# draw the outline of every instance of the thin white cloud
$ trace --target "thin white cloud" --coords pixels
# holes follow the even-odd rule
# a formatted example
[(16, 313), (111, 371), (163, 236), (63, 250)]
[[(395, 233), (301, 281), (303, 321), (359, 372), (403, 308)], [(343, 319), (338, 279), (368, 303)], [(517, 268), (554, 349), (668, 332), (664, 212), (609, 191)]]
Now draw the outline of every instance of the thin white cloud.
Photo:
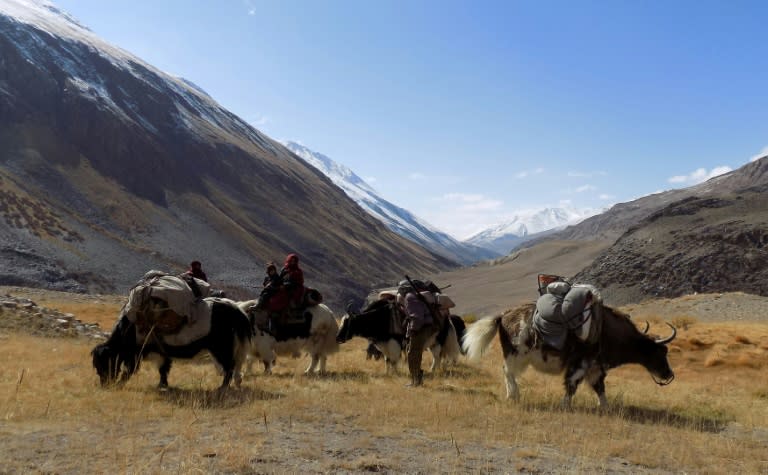
[(408, 174), (408, 178), (411, 180), (422, 180), (425, 178), (426, 178), (424, 174), (416, 172)]
[(373, 184), (377, 182), (379, 180), (375, 177), (373, 176), (369, 176), (363, 178), (365, 182), (369, 184)]
[(759, 153), (753, 156), (750, 160), (750, 162), (753, 162), (768, 155), (768, 146), (765, 146)]
[(596, 187), (592, 185), (586, 184), (588, 185), (583, 185), (576, 188), (574, 192), (579, 193), (596, 190)]
[(460, 205), (458, 209), (462, 211), (486, 211), (497, 210), (503, 205), (503, 201), (497, 200), (486, 199), (478, 202), (470, 203), (461, 206)]
[(590, 172), (576, 171), (570, 171), (566, 174), (570, 177), (589, 178), (599, 176), (604, 176), (608, 174), (603, 171), (594, 171)]
[(471, 202), (477, 202), (483, 200), (484, 196), (481, 194), (459, 193), (449, 193), (443, 195), (443, 199), (450, 201)]
[(597, 197), (601, 200), (608, 201), (616, 199), (614, 195), (605, 194), (601, 194)]
[(243, 3), (246, 8), (247, 13), (249, 16), (253, 16), (257, 13), (255, 1), (251, 0), (244, 0)]
[(673, 184), (692, 185), (698, 184), (733, 170), (728, 166), (718, 166), (709, 171), (704, 168), (699, 168), (687, 175), (680, 175), (674, 176), (668, 179), (668, 182)]
[(459, 211), (489, 211), (498, 209), (503, 205), (503, 201), (487, 197), (481, 194), (469, 193), (449, 193), (443, 195), (442, 200), (448, 203)]
[(525, 178), (529, 176), (536, 175), (543, 173), (545, 169), (540, 167), (532, 170), (524, 170), (519, 172), (514, 175), (515, 178), (520, 179)]

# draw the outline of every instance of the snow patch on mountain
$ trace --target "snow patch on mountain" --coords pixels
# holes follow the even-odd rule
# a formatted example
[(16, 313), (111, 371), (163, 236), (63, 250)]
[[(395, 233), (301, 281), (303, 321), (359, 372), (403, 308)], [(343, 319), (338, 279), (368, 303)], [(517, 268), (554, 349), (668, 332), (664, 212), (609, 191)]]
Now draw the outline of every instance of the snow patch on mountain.
[(51, 58), (55, 65), (66, 73), (66, 86), (78, 91), (81, 96), (91, 101), (99, 107), (111, 110), (121, 120), (134, 123), (152, 133), (157, 133), (156, 128), (149, 126), (152, 121), (140, 116), (131, 102), (131, 96), (112, 84), (91, 64), (85, 64), (79, 51), (85, 48), (118, 69), (127, 72), (162, 95), (172, 98), (178, 111), (176, 119), (181, 127), (188, 127), (199, 132), (201, 139), (210, 133), (210, 125), (228, 135), (243, 135), (264, 150), (275, 151), (275, 143), (243, 120), (225, 109), (215, 101), (202, 89), (190, 81), (164, 72), (145, 62), (136, 56), (103, 40), (68, 14), (46, 0), (1, 0), (0, 5), (0, 19), (6, 18), (3, 28), (9, 28), (7, 35), (21, 53), (26, 61), (42, 71), (46, 70), (45, 58)]
[(463, 242), (487, 248), (503, 254), (509, 253), (513, 247), (534, 237), (541, 234), (555, 231), (577, 223), (589, 217), (600, 213), (605, 210), (593, 209), (579, 209), (567, 207), (557, 207), (531, 211), (521, 213), (508, 220), (481, 231), (468, 238)]
[(415, 242), (434, 252), (464, 264), (468, 264), (484, 259), (496, 257), (496, 253), (468, 244), (462, 243), (406, 210), (380, 197), (372, 187), (347, 167), (320, 153), (316, 152), (297, 142), (285, 141), (284, 145), (295, 154), (306, 162), (319, 170), (370, 214), (378, 219), (394, 232)]

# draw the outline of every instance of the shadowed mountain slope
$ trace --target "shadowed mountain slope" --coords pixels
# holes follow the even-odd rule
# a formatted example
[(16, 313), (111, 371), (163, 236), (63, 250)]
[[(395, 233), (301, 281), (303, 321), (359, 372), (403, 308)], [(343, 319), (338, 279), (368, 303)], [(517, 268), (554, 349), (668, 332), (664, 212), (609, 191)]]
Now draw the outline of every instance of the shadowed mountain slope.
[(197, 87), (160, 71), (102, 40), (45, 2), (7, 0), (0, 7), (0, 169), (0, 283), (74, 290), (124, 291), (151, 267), (180, 273), (191, 259), (201, 259), (214, 287), (227, 288), (242, 296), (255, 295), (267, 260), (281, 260), (289, 252), (299, 252), (309, 285), (319, 288), (333, 304), (363, 294), (370, 286), (399, 279), (405, 271), (417, 274), (448, 268), (456, 264), (392, 233), (353, 202), (325, 176), (222, 107)]

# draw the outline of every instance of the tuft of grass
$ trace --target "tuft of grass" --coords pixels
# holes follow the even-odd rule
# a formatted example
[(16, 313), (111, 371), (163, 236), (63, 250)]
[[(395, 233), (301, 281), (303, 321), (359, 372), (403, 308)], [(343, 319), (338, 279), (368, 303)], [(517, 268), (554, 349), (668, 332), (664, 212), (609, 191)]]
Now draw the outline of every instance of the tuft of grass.
[(748, 345), (752, 345), (754, 344), (751, 339), (750, 340), (747, 336), (741, 335), (737, 335), (734, 339), (736, 343)]
[(698, 319), (694, 317), (685, 315), (686, 316), (677, 316), (672, 318), (670, 322), (671, 324), (680, 329), (687, 330), (692, 326), (698, 322)]

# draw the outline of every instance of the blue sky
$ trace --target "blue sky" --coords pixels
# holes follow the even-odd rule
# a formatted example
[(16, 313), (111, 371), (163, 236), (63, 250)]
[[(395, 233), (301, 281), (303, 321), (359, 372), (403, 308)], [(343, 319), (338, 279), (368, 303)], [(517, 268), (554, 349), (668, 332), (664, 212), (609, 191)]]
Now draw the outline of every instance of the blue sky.
[(761, 153), (768, 153), (768, 88), (768, 44), (765, 40), (766, 1), (420, 1), (255, 0), (106, 2), (102, 0), (54, 0), (104, 39), (168, 72), (192, 80), (223, 105), (277, 140), (295, 140), (348, 166), (390, 200), (460, 239), (525, 210), (568, 204), (577, 208), (599, 208), (666, 189), (688, 186), (715, 174), (742, 166)]

